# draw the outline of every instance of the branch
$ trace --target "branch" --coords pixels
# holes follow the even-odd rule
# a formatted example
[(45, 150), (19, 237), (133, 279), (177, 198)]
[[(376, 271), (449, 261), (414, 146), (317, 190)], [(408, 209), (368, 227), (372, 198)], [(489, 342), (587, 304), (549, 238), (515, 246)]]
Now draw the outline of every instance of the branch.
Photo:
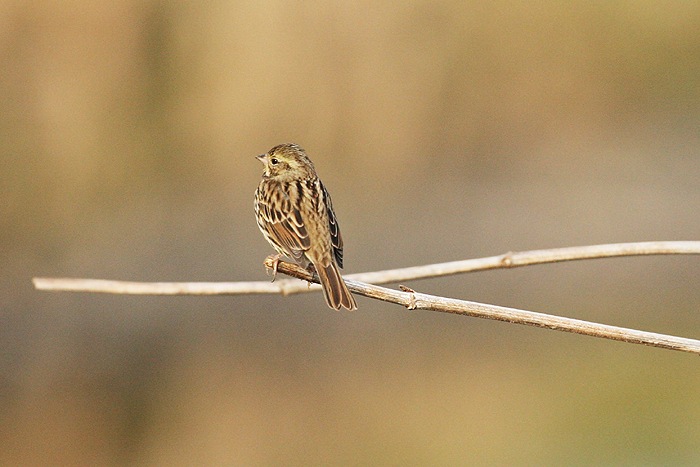
[[(700, 254), (700, 241), (666, 241), (598, 245), (518, 252), (511, 252), (496, 256), (397, 269), (355, 274), (343, 275), (344, 279), (374, 284), (379, 284), (453, 275), (463, 273), (494, 269), (505, 269), (530, 265), (587, 259), (643, 255)], [(318, 286), (308, 287), (305, 283), (294, 280), (279, 280), (273, 283), (266, 281), (228, 282), (137, 282), (91, 279), (65, 278), (37, 278), (32, 279), (37, 290), (149, 295), (228, 295), (251, 294), (280, 294), (285, 295), (320, 290)]]
[[(347, 279), (346, 285), (353, 293), (404, 306), (410, 310), (428, 310), (508, 322), (516, 324), (527, 325), (590, 336), (693, 353), (700, 355), (700, 340), (690, 339), (619, 327), (541, 313), (468, 301), (435, 296), (416, 292), (402, 285), (400, 291)], [(278, 262), (278, 271), (306, 281), (318, 282), (318, 278), (296, 264)], [(268, 258), (265, 263), (267, 267), (272, 267), (272, 261)]]
[[(573, 260), (623, 256), (669, 254), (700, 254), (700, 242), (683, 242), (648, 242), (585, 246), (505, 254), (493, 257), (345, 276), (348, 287), (354, 293), (405, 306), (409, 309), (419, 309), (457, 314), (546, 328), (585, 335), (694, 353), (700, 355), (700, 341), (572, 319), (517, 309), (422, 294), (402, 286), (402, 292), (374, 285), (366, 282), (382, 283), (430, 277), (436, 277), (481, 270), (505, 268)], [(311, 287), (297, 281), (284, 280), (274, 283), (262, 282), (206, 283), (151, 283), (61, 278), (33, 278), (34, 286), (41, 290), (96, 292), (124, 294), (173, 295), (207, 295), (281, 293), (285, 295), (320, 288), (315, 285)], [(278, 271), (309, 282), (318, 282), (317, 278), (299, 266), (279, 261)], [(272, 267), (269, 257), (265, 262), (266, 267)]]
[(644, 255), (700, 254), (700, 241), (662, 241), (658, 242), (648, 242), (626, 243), (594, 245), (519, 252), (510, 252), (496, 256), (405, 268), (348, 275), (343, 277), (373, 284), (378, 284), (452, 275), (469, 272), (497, 269), (505, 269), (540, 264), (552, 263), (576, 260)]

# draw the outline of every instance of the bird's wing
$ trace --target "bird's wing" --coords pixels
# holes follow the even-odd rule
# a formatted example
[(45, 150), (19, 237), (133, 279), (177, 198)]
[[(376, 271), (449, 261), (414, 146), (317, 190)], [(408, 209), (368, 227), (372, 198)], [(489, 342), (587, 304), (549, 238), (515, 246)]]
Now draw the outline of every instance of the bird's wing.
[(329, 194), (324, 185), (319, 181), (327, 211), (329, 222), (329, 227), (334, 256), (339, 267), (343, 268), (343, 241), (339, 226), (332, 206), (332, 202)]
[(296, 261), (302, 261), (303, 252), (310, 248), (310, 241), (308, 232), (298, 207), (298, 193), (288, 193), (280, 187), (273, 190), (269, 197), (264, 197), (256, 193), (257, 197), (258, 221), (260, 226), (269, 236), (271, 241), (279, 245), (285, 254), (290, 254)]

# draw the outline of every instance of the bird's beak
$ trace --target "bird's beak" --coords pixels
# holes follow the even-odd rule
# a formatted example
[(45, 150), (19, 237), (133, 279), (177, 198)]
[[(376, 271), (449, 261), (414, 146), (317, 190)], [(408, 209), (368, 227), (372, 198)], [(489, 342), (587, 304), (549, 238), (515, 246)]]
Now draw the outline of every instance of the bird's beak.
[(255, 156), (255, 157), (264, 164), (267, 165), (267, 163), (268, 159), (267, 154), (261, 154), (257, 156)]

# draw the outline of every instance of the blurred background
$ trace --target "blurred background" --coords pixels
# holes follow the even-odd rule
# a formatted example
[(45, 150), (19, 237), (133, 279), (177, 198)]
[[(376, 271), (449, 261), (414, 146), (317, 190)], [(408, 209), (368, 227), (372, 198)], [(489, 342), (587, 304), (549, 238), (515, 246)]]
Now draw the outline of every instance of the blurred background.
[[(422, 2), (163, 2), (159, 1), (37, 2), (5, 0), (0, 7), (0, 159), (1, 165), (0, 272), (0, 465), (57, 464), (86, 465), (460, 464), (697, 464), (700, 460), (700, 365), (693, 355), (483, 320), (406, 309), (358, 297), (358, 312), (330, 312), (321, 295), (221, 297), (151, 297), (37, 292), (30, 283), (33, 276), (162, 281), (268, 280), (261, 262), (272, 250), (256, 228), (251, 201), (263, 168), (254, 156), (288, 140), (306, 147), (332, 196), (345, 239), (346, 274), (486, 256), (508, 251), (615, 242), (700, 239), (700, 2)], [(406, 283), (419, 291), (700, 339), (700, 259), (691, 255), (600, 260), (489, 272)]]

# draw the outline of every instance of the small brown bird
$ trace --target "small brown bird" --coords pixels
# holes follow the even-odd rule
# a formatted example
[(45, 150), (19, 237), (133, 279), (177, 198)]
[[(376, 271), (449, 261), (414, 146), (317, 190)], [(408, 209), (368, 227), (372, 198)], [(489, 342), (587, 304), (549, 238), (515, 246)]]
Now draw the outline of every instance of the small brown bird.
[(266, 153), (256, 157), (265, 165), (262, 179), (255, 193), (254, 205), (258, 226), (267, 240), (279, 254), (292, 258), (304, 268), (315, 270), (319, 277), (328, 307), (338, 310), (342, 307), (352, 310), (358, 308), (337, 267), (343, 268), (343, 241), (329, 195), (316, 173), (313, 164), (302, 148), (290, 143), (276, 146)]

